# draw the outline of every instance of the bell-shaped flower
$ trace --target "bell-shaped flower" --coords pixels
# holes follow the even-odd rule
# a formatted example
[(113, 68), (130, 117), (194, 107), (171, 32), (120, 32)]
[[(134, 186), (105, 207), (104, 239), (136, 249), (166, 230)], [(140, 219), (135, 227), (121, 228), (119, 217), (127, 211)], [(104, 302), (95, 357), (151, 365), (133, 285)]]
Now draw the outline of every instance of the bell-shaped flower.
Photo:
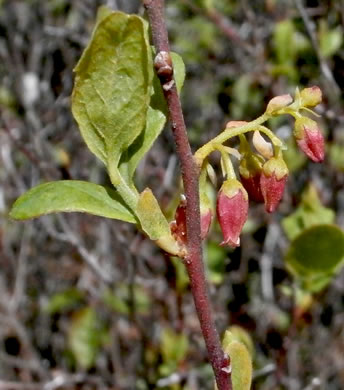
[(264, 200), (261, 190), (260, 185), (260, 179), (262, 171), (264, 160), (260, 155), (250, 152), (245, 154), (241, 161), (240, 160), (239, 171), (242, 184), (246, 190), (250, 199), (256, 202), (263, 202)]
[(239, 237), (248, 215), (248, 196), (246, 191), (240, 182), (235, 179), (228, 179), (223, 184), (218, 194), (217, 201), (217, 216), (223, 235), (224, 239), (221, 245), (225, 245), (226, 244), (232, 247), (240, 246), (240, 239)]
[(317, 162), (323, 162), (325, 155), (325, 145), (324, 138), (316, 122), (311, 119), (307, 117), (301, 117), (296, 119), (295, 124), (294, 131), (294, 135), (297, 143), (299, 147), (312, 161)]
[(262, 172), (260, 180), (260, 186), (264, 200), (265, 206), (266, 211), (270, 213), (275, 211), (281, 200), (283, 195), (285, 185), (288, 175), (288, 169), (284, 161), (281, 157), (274, 157), (269, 160), (263, 165)]

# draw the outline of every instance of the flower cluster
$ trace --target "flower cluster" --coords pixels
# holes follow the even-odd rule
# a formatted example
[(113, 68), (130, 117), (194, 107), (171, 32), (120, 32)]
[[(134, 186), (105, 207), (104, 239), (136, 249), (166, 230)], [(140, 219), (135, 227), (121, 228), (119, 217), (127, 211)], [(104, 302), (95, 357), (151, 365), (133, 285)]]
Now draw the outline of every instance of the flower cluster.
[[(242, 121), (232, 121), (228, 123), (224, 132), (200, 149), (195, 156), (202, 165), (200, 184), (201, 225), (201, 236), (203, 240), (206, 236), (212, 223), (213, 211), (205, 189), (206, 171), (210, 173), (212, 169), (206, 159), (207, 155), (217, 149), (221, 154), (221, 165), (225, 179), (218, 193), (216, 205), (216, 215), (222, 231), (224, 239), (221, 245), (227, 245), (235, 247), (240, 245), (240, 234), (248, 216), (249, 199), (258, 202), (264, 203), (266, 211), (270, 213), (274, 212), (282, 199), (288, 175), (288, 169), (283, 157), (283, 142), (268, 129), (261, 124), (269, 118), (284, 114), (290, 114), (296, 119), (293, 134), (299, 148), (314, 162), (322, 162), (324, 158), (324, 138), (316, 122), (308, 117), (302, 115), (302, 111), (314, 112), (310, 109), (320, 103), (322, 98), (321, 90), (316, 86), (304, 89), (300, 93), (297, 89), (294, 103), (291, 95), (283, 95), (275, 97), (268, 103), (265, 113), (255, 121), (250, 123)], [(175, 220), (171, 224), (172, 233), (181, 242), (186, 243), (185, 200), (182, 200), (176, 211)], [(223, 145), (224, 141), (234, 136), (240, 136), (240, 142), (239, 151)], [(240, 182), (236, 177), (231, 160), (231, 155), (240, 158), (239, 170)], [(253, 151), (246, 137), (248, 131), (253, 131), (252, 143), (257, 151)], [(272, 142), (267, 142), (260, 133), (265, 134)]]

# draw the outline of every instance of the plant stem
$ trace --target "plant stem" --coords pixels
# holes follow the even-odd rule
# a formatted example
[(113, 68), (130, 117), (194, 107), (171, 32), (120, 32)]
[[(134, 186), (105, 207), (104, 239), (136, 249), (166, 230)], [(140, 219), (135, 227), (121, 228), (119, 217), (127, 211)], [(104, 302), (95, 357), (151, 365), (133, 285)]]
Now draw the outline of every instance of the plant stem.
[(190, 280), (190, 284), (201, 328), (207, 349), (209, 358), (213, 368), (217, 385), (219, 390), (231, 390), (232, 386), (228, 372), (229, 358), (224, 353), (222, 349), (220, 339), (215, 326), (206, 282), (202, 257), (202, 250), (200, 234), (199, 178), (199, 167), (195, 164), (188, 138), (180, 101), (173, 77), (172, 62), (170, 58), (168, 36), (164, 18), (164, 0), (142, 0), (147, 11), (152, 31), (153, 42), (156, 49), (155, 67), (160, 80), (167, 104), (177, 152), (181, 165), (181, 170), (187, 204), (186, 205), (187, 253), (185, 263)]
[(252, 121), (246, 124), (240, 126), (234, 127), (230, 127), (226, 129), (221, 133), (206, 144), (199, 148), (195, 154), (195, 158), (198, 166), (201, 166), (205, 158), (216, 149), (216, 145), (222, 144), (226, 141), (231, 138), (248, 132), (254, 130), (256, 130), (259, 126), (270, 118), (269, 114), (264, 113), (263, 115)]

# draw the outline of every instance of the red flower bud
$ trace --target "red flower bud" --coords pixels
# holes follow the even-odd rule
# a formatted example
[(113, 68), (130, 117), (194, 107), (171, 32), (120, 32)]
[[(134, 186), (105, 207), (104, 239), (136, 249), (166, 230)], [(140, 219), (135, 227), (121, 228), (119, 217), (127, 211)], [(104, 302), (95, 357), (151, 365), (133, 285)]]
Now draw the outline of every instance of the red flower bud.
[[(171, 232), (178, 241), (185, 244), (187, 239), (186, 228), (186, 201), (184, 197), (183, 197), (178, 206), (175, 213), (175, 220), (170, 223)], [(209, 231), (211, 225), (212, 219), (212, 212), (211, 205), (209, 199), (205, 199), (205, 196), (201, 196), (201, 205), (200, 209), (201, 215), (201, 239), (203, 240), (207, 235)]]
[(257, 154), (251, 153), (246, 153), (242, 159), (239, 166), (239, 170), (241, 181), (249, 196), (249, 198), (257, 202), (263, 202), (264, 200), (261, 190), (260, 185), (260, 180), (264, 159)]
[(264, 199), (265, 207), (266, 211), (270, 213), (275, 211), (282, 198), (286, 181), (288, 174), (288, 169), (283, 159), (281, 158), (272, 158), (263, 165), (263, 169), (262, 174), (260, 180), (260, 185), (262, 193)]
[(217, 217), (225, 240), (220, 245), (228, 244), (230, 246), (235, 247), (240, 245), (240, 240), (239, 236), (248, 216), (248, 196), (246, 191), (240, 182), (234, 179), (228, 179), (223, 184), (219, 192), (217, 200)]
[(186, 242), (186, 201), (184, 196), (183, 196), (176, 210), (175, 215), (175, 220), (170, 223), (170, 228), (173, 235), (176, 239), (178, 241), (181, 243), (185, 244)]
[(260, 203), (264, 202), (264, 200), (260, 186), (260, 182), (261, 174), (256, 174), (256, 175), (246, 178), (243, 176), (241, 176), (241, 182), (246, 190), (248, 194), (250, 199), (258, 203)]
[(325, 154), (324, 138), (316, 122), (311, 119), (307, 117), (302, 117), (295, 120), (294, 135), (297, 143), (300, 148), (312, 161), (317, 162), (321, 162), (324, 160)]

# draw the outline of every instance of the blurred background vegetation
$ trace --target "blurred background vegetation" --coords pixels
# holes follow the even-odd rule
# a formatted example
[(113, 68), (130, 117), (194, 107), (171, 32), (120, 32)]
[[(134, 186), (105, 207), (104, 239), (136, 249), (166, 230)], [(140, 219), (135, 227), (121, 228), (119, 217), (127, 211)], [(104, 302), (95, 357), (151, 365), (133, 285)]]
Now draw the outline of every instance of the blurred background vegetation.
[[(49, 216), (33, 221), (18, 224), (7, 217), (14, 200), (27, 189), (43, 181), (73, 178), (103, 184), (110, 183), (104, 168), (86, 148), (71, 115), (70, 98), (73, 85), (73, 69), (89, 39), (94, 24), (97, 7), (103, 4), (122, 11), (143, 14), (141, 3), (135, 0), (1, 0), (0, 9), (0, 389), (112, 389), (127, 390), (165, 389), (180, 390), (213, 389), (212, 376), (183, 266), (179, 260), (167, 258), (129, 224), (78, 214)], [(291, 138), (293, 121), (286, 117), (268, 124), (288, 145), (285, 157), (291, 172), (283, 202), (276, 213), (267, 216), (261, 204), (251, 204), (249, 219), (244, 229), (241, 247), (233, 251), (218, 245), (221, 240), (219, 228), (215, 225), (204, 247), (206, 266), (218, 329), (222, 332), (231, 324), (238, 337), (246, 340), (255, 360), (253, 389), (338, 390), (344, 387), (344, 272), (340, 272), (343, 258), (344, 196), (344, 48), (343, 44), (344, 0), (193, 0), (167, 1), (166, 13), (172, 48), (182, 56), (186, 64), (187, 76), (182, 95), (183, 107), (190, 137), (194, 150), (221, 131), (228, 120), (250, 120), (261, 115), (272, 96), (294, 92), (296, 87), (321, 86), (325, 99), (317, 109), (320, 124), (326, 136), (327, 158), (323, 164), (317, 165), (310, 162), (299, 152)], [(151, 186), (167, 213), (172, 213), (180, 193), (179, 169), (170, 132), (166, 130), (138, 168), (138, 187)], [(212, 162), (218, 166), (216, 155)]]

